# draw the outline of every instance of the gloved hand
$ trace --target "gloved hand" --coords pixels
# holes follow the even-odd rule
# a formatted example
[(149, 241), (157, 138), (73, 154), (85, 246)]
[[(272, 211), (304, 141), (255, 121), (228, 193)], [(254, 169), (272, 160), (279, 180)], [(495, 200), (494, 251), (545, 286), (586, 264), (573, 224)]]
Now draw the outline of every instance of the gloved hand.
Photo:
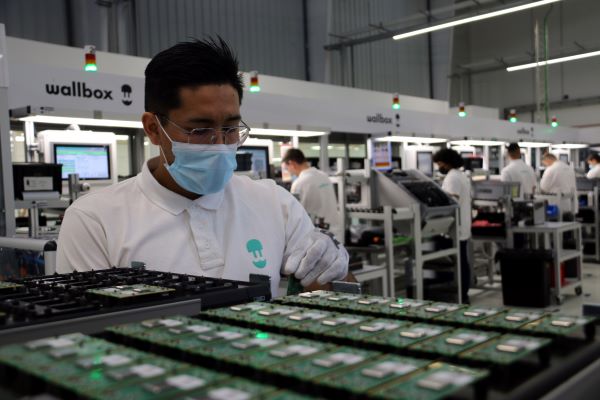
[(344, 278), (347, 274), (348, 270), (349, 255), (346, 250), (334, 237), (331, 233), (317, 228), (311, 232), (306, 241), (306, 245), (298, 249), (293, 251), (286, 261), (283, 271), (284, 275), (293, 275), (302, 282), (299, 282), (305, 287), (317, 280), (317, 283), (322, 285), (332, 281)]

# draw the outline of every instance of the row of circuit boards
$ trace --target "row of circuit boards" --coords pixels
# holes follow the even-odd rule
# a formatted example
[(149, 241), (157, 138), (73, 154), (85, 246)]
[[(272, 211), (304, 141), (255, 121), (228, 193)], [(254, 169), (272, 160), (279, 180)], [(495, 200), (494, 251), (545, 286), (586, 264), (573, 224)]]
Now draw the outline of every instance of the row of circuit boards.
[(250, 282), (243, 282), (147, 270), (143, 268), (113, 268), (102, 270), (26, 278), (9, 282), (0, 282), (0, 335), (10, 336), (12, 332), (2, 333), (13, 329), (65, 320), (72, 326), (75, 318), (87, 318), (120, 311), (171, 303), (196, 302), (196, 309), (222, 306), (259, 299), (266, 300), (270, 299), (270, 285), (268, 280), (258, 278)]
[(207, 310), (193, 317), (177, 315), (111, 326), (91, 336), (77, 333), (0, 346), (0, 379), (4, 386), (20, 396), (44, 392), (63, 399), (205, 399), (218, 400), (335, 398), (340, 399), (481, 399), (510, 398), (522, 383), (557, 367), (572, 354), (590, 348), (595, 342), (595, 320), (588, 317), (572, 317), (540, 311), (486, 308), (444, 303), (318, 291), (280, 298), (272, 302), (253, 302)]

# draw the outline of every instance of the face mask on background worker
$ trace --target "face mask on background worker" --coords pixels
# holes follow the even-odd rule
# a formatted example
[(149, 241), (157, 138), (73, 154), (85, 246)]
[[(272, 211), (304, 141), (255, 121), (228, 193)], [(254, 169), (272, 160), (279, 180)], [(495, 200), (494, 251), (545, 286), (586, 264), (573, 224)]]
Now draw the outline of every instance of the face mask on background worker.
[(187, 191), (202, 195), (215, 193), (223, 189), (232, 176), (234, 171), (237, 167), (236, 158), (236, 150), (244, 141), (238, 139), (232, 144), (200, 144), (186, 143), (173, 141), (166, 132), (159, 119), (157, 118), (160, 128), (172, 145), (172, 150), (175, 160), (169, 165), (161, 147), (162, 154), (165, 161), (165, 167), (177, 184)]

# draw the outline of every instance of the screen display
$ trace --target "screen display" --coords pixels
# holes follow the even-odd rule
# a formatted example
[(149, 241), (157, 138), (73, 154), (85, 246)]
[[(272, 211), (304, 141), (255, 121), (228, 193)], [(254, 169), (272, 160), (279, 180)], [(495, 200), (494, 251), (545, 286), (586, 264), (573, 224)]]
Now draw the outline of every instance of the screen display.
[(432, 152), (417, 152), (417, 169), (423, 173), (428, 176), (433, 176), (433, 156)]
[(69, 174), (78, 173), (81, 180), (106, 180), (111, 178), (110, 169), (110, 157), (108, 145), (84, 145), (56, 144), (54, 147), (54, 159), (56, 163), (62, 164), (62, 179), (67, 180)]
[(569, 158), (568, 154), (560, 154), (559, 157), (560, 161), (561, 161), (568, 164), (569, 162)]
[(238, 151), (238, 153), (248, 153), (253, 155), (251, 159), (252, 165), (251, 170), (255, 173), (262, 179), (270, 178), (269, 158), (268, 149), (267, 147), (253, 146), (242, 146)]

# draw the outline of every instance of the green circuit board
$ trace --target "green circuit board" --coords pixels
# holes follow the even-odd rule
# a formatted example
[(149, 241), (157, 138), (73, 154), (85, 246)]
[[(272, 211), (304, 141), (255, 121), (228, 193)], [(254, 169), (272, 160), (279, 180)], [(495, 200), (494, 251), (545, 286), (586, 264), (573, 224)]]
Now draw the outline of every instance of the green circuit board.
[(325, 375), (347, 370), (349, 368), (371, 360), (382, 355), (382, 353), (371, 351), (363, 350), (351, 347), (336, 346), (328, 350), (299, 360), (293, 359), (288, 362), (269, 367), (265, 369), (272, 373), (298, 379), (304, 381), (312, 381)]
[(524, 310), (510, 309), (503, 313), (479, 321), (474, 324), (474, 326), (478, 326), (512, 331), (517, 330), (521, 327), (529, 323), (540, 319), (546, 315), (545, 312)]
[(585, 327), (595, 322), (597, 318), (582, 316), (578, 317), (555, 314), (550, 314), (536, 321), (526, 324), (519, 329), (525, 334), (530, 333), (536, 333), (553, 336), (571, 336), (577, 333), (581, 333)]
[(472, 348), (501, 335), (499, 333), (486, 331), (479, 331), (467, 329), (457, 329), (452, 331), (439, 335), (427, 340), (421, 341), (411, 346), (409, 349), (444, 356), (454, 356), (468, 349)]
[(422, 373), (413, 375), (409, 378), (375, 393), (376, 398), (393, 400), (400, 399), (423, 400), (434, 400), (448, 397), (485, 378), (489, 375), (486, 370), (461, 367), (443, 363), (435, 363), (430, 366), (427, 371)]
[(431, 364), (430, 360), (421, 359), (391, 355), (385, 355), (373, 361), (363, 363), (356, 367), (333, 374), (317, 380), (322, 385), (349, 392), (356, 395), (362, 394), (388, 383), (416, 372)]
[(356, 342), (360, 342), (367, 338), (378, 335), (384, 334), (411, 325), (411, 322), (398, 320), (374, 318), (357, 325), (346, 326), (327, 332), (328, 336), (337, 337)]
[(279, 389), (275, 387), (258, 383), (242, 378), (234, 378), (222, 383), (190, 393), (185, 396), (185, 400), (261, 400), (267, 398), (268, 395), (276, 393)]
[(372, 343), (396, 349), (404, 349), (416, 343), (442, 334), (452, 330), (452, 328), (447, 326), (436, 325), (421, 323), (414, 323), (393, 331), (374, 336), (368, 337), (363, 339), (363, 342), (368, 343)]
[(463, 308), (440, 316), (435, 321), (442, 321), (462, 325), (470, 325), (488, 318), (495, 317), (506, 310), (502, 308), (492, 308), (477, 306), (472, 306), (467, 308)]
[(123, 300), (124, 299), (128, 299), (164, 295), (168, 293), (175, 292), (175, 289), (143, 284), (135, 284), (133, 285), (121, 285), (110, 287), (95, 289), (89, 289), (85, 291), (92, 295)]
[(522, 360), (551, 343), (550, 339), (510, 334), (506, 334), (475, 348), (466, 351), (460, 354), (459, 358), (487, 363), (503, 365), (508, 365)]

